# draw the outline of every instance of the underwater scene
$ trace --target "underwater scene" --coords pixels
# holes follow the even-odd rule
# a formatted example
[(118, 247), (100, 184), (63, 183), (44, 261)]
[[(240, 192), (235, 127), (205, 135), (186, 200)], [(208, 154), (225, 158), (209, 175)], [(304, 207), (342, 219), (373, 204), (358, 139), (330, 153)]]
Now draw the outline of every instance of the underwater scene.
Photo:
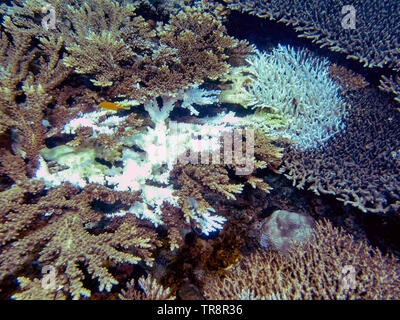
[(0, 300), (400, 300), (400, 0), (195, 0), (6, 0), (0, 6)]

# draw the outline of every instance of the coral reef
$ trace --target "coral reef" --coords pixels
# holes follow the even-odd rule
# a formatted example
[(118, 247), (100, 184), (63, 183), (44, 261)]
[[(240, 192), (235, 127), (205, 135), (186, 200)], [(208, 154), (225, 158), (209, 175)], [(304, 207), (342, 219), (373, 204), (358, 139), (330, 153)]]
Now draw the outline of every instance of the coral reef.
[(346, 132), (337, 135), (326, 143), (323, 151), (308, 150), (301, 152), (292, 149), (285, 153), (285, 166), (288, 170), (286, 176), (299, 188), (307, 188), (318, 194), (322, 193), (334, 195), (338, 200), (356, 207), (365, 212), (385, 213), (394, 212), (400, 207), (400, 190), (398, 153), (400, 148), (399, 141), (400, 118), (396, 109), (396, 103), (390, 101), (387, 96), (372, 89), (366, 88), (353, 93), (348, 97), (352, 107), (345, 120)]
[[(367, 2), (359, 0), (351, 3), (352, 9), (346, 9), (349, 4), (342, 0), (313, 0), (304, 5), (304, 1), (298, 0), (291, 1), (283, 0), (242, 0), (238, 1), (224, 0), (229, 4), (229, 8), (247, 12), (262, 18), (267, 18), (281, 22), (291, 26), (298, 32), (299, 36), (307, 38), (323, 47), (327, 47), (333, 51), (345, 53), (348, 58), (357, 60), (369, 67), (388, 67), (398, 72), (400, 68), (399, 42), (397, 38), (400, 28), (398, 23), (400, 7), (398, 2), (389, 0), (382, 1), (376, 0)], [(355, 22), (354, 28), (346, 28), (346, 18), (354, 12)], [(385, 23), (376, 23), (376, 21), (385, 21)], [(386, 82), (385, 77), (381, 81)]]
[(255, 108), (260, 108), (279, 117), (285, 123), (284, 128), (278, 128), (273, 134), (277, 136), (285, 137), (295, 142), (299, 148), (319, 147), (327, 140), (343, 129), (342, 119), (345, 115), (346, 109), (345, 103), (339, 95), (338, 87), (329, 77), (327, 60), (318, 59), (313, 57), (305, 51), (279, 45), (268, 54), (257, 51), (255, 55), (250, 55), (247, 61), (250, 65), (244, 68), (246, 73), (240, 82), (240, 73), (231, 75), (229, 80), (234, 80), (234, 84), (242, 85), (242, 94), (238, 98), (232, 91), (222, 97), (226, 102), (233, 99), (228, 97), (233, 94), (238, 99), (245, 102), (245, 105)]
[[(320, 299), (328, 300), (357, 299), (375, 300), (382, 299), (399, 299), (399, 267), (394, 258), (389, 256), (384, 256), (380, 251), (369, 246), (366, 242), (355, 241), (352, 236), (332, 226), (327, 220), (316, 224), (312, 239), (302, 247), (297, 247), (290, 250), (288, 256), (283, 256), (271, 251), (256, 252), (245, 258), (229, 270), (225, 276), (221, 276), (217, 279), (210, 277), (204, 287), (204, 293), (207, 299), (239, 299), (248, 300), (261, 299), (265, 300)], [(346, 270), (354, 270), (354, 280), (346, 277), (350, 277)]]
[[(399, 115), (387, 92), (379, 94), (364, 78), (340, 65), (328, 65), (328, 59), (314, 57), (311, 53), (281, 45), (263, 54), (245, 40), (237, 40), (229, 31), (230, 10), (220, 1), (30, 0), (13, 0), (0, 4), (0, 297), (8, 299), (201, 299), (213, 297), (282, 298), (385, 298), (398, 295), (397, 265), (364, 242), (357, 243), (327, 223), (318, 225), (314, 238), (303, 246), (290, 249), (287, 242), (281, 246), (266, 222), (261, 243), (282, 252), (255, 253), (260, 240), (254, 226), (272, 210), (271, 201), (286, 207), (273, 191), (283, 171), (299, 188), (308, 187), (317, 194), (327, 193), (364, 211), (391, 213), (399, 208)], [(381, 82), (381, 89), (398, 95), (397, 53), (389, 36), (377, 51), (393, 53), (385, 60), (379, 55), (365, 54), (362, 41), (355, 49), (345, 48), (350, 56), (362, 60), (375, 58), (368, 65), (387, 66), (391, 69)], [(342, 263), (356, 265), (358, 286), (352, 293), (343, 293), (334, 281)], [(256, 269), (261, 276), (271, 271), (272, 287), (257, 279), (253, 287), (241, 288), (236, 272), (246, 273)], [(267, 218), (281, 226), (286, 237), (299, 219), (290, 219), (280, 211), (279, 219)], [(256, 267), (236, 267), (235, 262), (250, 253)], [(303, 287), (292, 278), (278, 279), (277, 272), (288, 274), (293, 271), (310, 289)], [(323, 260), (314, 275), (301, 266), (314, 263), (318, 257)], [(371, 285), (367, 272), (377, 276), (377, 290), (364, 293)], [(337, 43), (329, 45), (338, 51), (345, 42), (340, 34)], [(335, 277), (315, 279), (329, 269)], [(303, 17), (299, 11), (289, 13), (281, 18)], [(215, 289), (225, 276), (222, 292)], [(269, 264), (262, 270), (257, 269), (266, 260)], [(313, 31), (300, 23), (304, 33)], [(373, 39), (382, 29), (368, 35)], [(387, 272), (388, 278), (379, 278), (382, 272)], [(350, 253), (355, 255), (352, 261), (346, 260)], [(345, 101), (354, 107), (345, 110)], [(279, 288), (274, 296), (270, 288)]]

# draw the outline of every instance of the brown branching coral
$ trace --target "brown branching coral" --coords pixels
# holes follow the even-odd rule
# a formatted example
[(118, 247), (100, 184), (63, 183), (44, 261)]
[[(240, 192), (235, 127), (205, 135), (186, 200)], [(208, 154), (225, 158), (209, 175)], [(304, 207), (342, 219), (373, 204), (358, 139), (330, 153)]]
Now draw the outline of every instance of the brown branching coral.
[(337, 199), (360, 209), (365, 212), (385, 213), (396, 212), (400, 205), (400, 179), (398, 163), (399, 151), (400, 120), (396, 107), (396, 103), (391, 101), (386, 95), (375, 90), (366, 88), (352, 93), (349, 97), (352, 107), (345, 121), (346, 127), (346, 132), (341, 133), (326, 143), (323, 150), (308, 150), (301, 152), (293, 148), (288, 149), (285, 156), (284, 165), (287, 170), (286, 176), (300, 189), (307, 188), (318, 194), (333, 194)]
[[(250, 52), (251, 48), (246, 41), (238, 41), (227, 35), (225, 28), (222, 24), (225, 15), (221, 5), (201, 4), (192, 7), (183, 6), (177, 15), (171, 16), (168, 23), (159, 25), (155, 28), (153, 23), (136, 14), (139, 1), (132, 2), (107, 0), (88, 0), (81, 7), (73, 0), (65, 1), (53, 0), (48, 2), (58, 14), (54, 31), (46, 31), (37, 20), (45, 3), (38, 0), (30, 2), (16, 1), (13, 6), (3, 6), (2, 11), (5, 15), (4, 24), (10, 32), (14, 32), (30, 39), (48, 38), (54, 42), (56, 38), (56, 46), (63, 46), (64, 51), (59, 55), (67, 70), (73, 69), (76, 73), (89, 75), (95, 85), (109, 88), (107, 94), (113, 97), (121, 95), (140, 102), (165, 94), (171, 93), (195, 83), (201, 83), (207, 78), (213, 79), (227, 72), (229, 63), (236, 65), (241, 63)], [(64, 73), (49, 74), (54, 83)], [(42, 49), (46, 49), (48, 43), (42, 39)]]
[(193, 83), (202, 83), (205, 78), (215, 79), (219, 76), (224, 74), (228, 69), (227, 59), (229, 58), (231, 52), (235, 52), (240, 44), (244, 44), (227, 35), (225, 28), (219, 20), (210, 12), (204, 12), (200, 9), (195, 7), (186, 7), (175, 16), (167, 23), (159, 32), (160, 41), (169, 46), (178, 50), (179, 62), (180, 68), (185, 69), (186, 76)]
[(26, 277), (19, 277), (18, 280), (19, 285), (22, 291), (17, 293), (12, 296), (13, 299), (20, 300), (66, 300), (66, 295), (62, 290), (58, 290), (58, 288), (53, 290), (49, 289), (44, 289), (44, 279), (40, 279), (36, 278), (32, 280)]
[(341, 87), (343, 92), (349, 91), (353, 91), (361, 89), (367, 87), (369, 84), (364, 77), (348, 69), (343, 66), (335, 65), (337, 64), (333, 64), (329, 66), (329, 73), (331, 78), (338, 83)]
[[(174, 194), (179, 197), (178, 202), (188, 223), (193, 216), (193, 209), (195, 209), (199, 212), (206, 213), (212, 206), (204, 199), (202, 195), (205, 189), (209, 191), (217, 192), (222, 194), (229, 199), (236, 199), (234, 193), (241, 193), (243, 185), (239, 184), (233, 184), (229, 182), (228, 171), (221, 165), (199, 165), (187, 164), (185, 165), (177, 164), (171, 174), (172, 176), (177, 178), (177, 183), (182, 187)], [(193, 199), (193, 204), (187, 199)], [(193, 208), (193, 206), (197, 206), (197, 208)]]
[[(227, 164), (187, 164), (177, 163), (172, 171), (171, 176), (176, 178), (177, 183), (179, 187), (173, 194), (178, 197), (178, 203), (184, 214), (186, 221), (189, 222), (194, 218), (194, 213), (207, 214), (207, 212), (215, 209), (204, 198), (204, 194), (211, 193), (217, 193), (222, 195), (229, 200), (236, 200), (236, 195), (242, 193), (244, 186), (249, 185), (254, 189), (259, 189), (267, 193), (272, 189), (263, 179), (256, 174), (257, 169), (263, 169), (268, 168), (275, 172), (279, 172), (278, 167), (280, 166), (283, 155), (282, 153), (283, 149), (279, 148), (272, 144), (272, 140), (261, 133), (257, 132), (255, 135), (254, 144), (252, 148), (254, 152), (249, 159), (246, 159), (246, 166), (250, 163), (252, 164), (250, 172), (236, 176), (238, 183), (234, 183), (234, 178), (230, 178), (230, 170), (234, 170), (243, 169), (244, 162), (242, 158), (236, 156)], [(246, 157), (249, 146), (243, 140), (242, 135), (234, 135), (236, 139), (242, 139), (234, 143), (235, 146), (242, 144), (242, 150), (246, 150)], [(222, 153), (223, 147), (211, 156), (214, 160), (216, 154)], [(219, 159), (224, 158), (220, 154)], [(200, 156), (204, 160), (204, 155)]]
[[(21, 240), (12, 248), (12, 252), (6, 251), (5, 254), (13, 258), (17, 261), (21, 261), (21, 253), (28, 251), (32, 244), (47, 241), (46, 247), (39, 252), (40, 257), (38, 261), (43, 265), (50, 265), (59, 270), (58, 285), (62, 287), (65, 293), (70, 293), (73, 299), (77, 299), (81, 296), (90, 296), (90, 291), (83, 287), (82, 280), (85, 276), (79, 267), (79, 263), (84, 263), (90, 275), (94, 278), (98, 278), (99, 284), (99, 291), (105, 290), (109, 292), (112, 286), (118, 283), (116, 279), (110, 274), (104, 265), (107, 260), (117, 263), (121, 263), (126, 262), (134, 264), (141, 260), (141, 258), (130, 253), (122, 251), (121, 249), (127, 249), (133, 246), (140, 248), (151, 248), (151, 239), (141, 236), (135, 225), (130, 222), (122, 223), (118, 229), (111, 233), (106, 232), (98, 235), (91, 235), (84, 227), (84, 222), (79, 215), (65, 213), (55, 221)], [(152, 259), (148, 259), (146, 262), (151, 264)]]
[(281, 173), (279, 168), (282, 163), (283, 153), (284, 149), (273, 144), (274, 140), (257, 130), (256, 129), (254, 136), (254, 154), (257, 160), (265, 163), (266, 167), (277, 173)]
[[(124, 95), (128, 98), (139, 101), (143, 101), (187, 87), (191, 84), (203, 82), (205, 78), (214, 79), (227, 71), (229, 58), (232, 57), (232, 61), (238, 61), (249, 53), (249, 47), (246, 42), (236, 40), (228, 35), (220, 20), (209, 12), (205, 12), (202, 7), (183, 7), (178, 14), (171, 17), (169, 23), (157, 26), (157, 34), (149, 23), (134, 13), (135, 5), (127, 4), (116, 4), (112, 1), (98, 0), (93, 0), (80, 9), (74, 9), (73, 13), (68, 13), (73, 24), (81, 27), (75, 32), (66, 45), (68, 54), (64, 59), (65, 64), (72, 67), (78, 73), (95, 75), (94, 84), (100, 86), (110, 87), (108, 94), (112, 96)], [(93, 26), (89, 32), (86, 25)], [(81, 21), (88, 22), (83, 25)]]
[(149, 24), (141, 17), (135, 14), (136, 2), (132, 4), (124, 2), (120, 3), (109, 0), (92, 0), (87, 2), (81, 7), (70, 7), (66, 15), (74, 27), (74, 31), (68, 40), (67, 49), (68, 54), (63, 60), (66, 65), (74, 68), (75, 72), (82, 74), (90, 74), (94, 75), (93, 83), (99, 86), (110, 86), (116, 80), (126, 76), (132, 77), (131, 82), (140, 81), (139, 75), (129, 70), (124, 65), (134, 70), (134, 64), (140, 60), (140, 53), (154, 48), (150, 40), (155, 36), (155, 32), (151, 29)]
[[(27, 163), (26, 170), (20, 171), (20, 173), (26, 172), (30, 177), (37, 165), (38, 153), (44, 143), (44, 130), (42, 122), (44, 115), (44, 110), (52, 99), (48, 92), (60, 84), (63, 80), (67, 78), (70, 72), (59, 60), (59, 55), (63, 41), (54, 37), (40, 37), (39, 49), (31, 49), (32, 38), (25, 33), (5, 28), (1, 36), (1, 48), (2, 54), (0, 82), (1, 86), (1, 105), (0, 114), (2, 119), (0, 125), (2, 131), (11, 130), (14, 142), (14, 155), (7, 149), (3, 150), (7, 157), (3, 156), (2, 165), (4, 171), (6, 159), (13, 158), (10, 162), (20, 163), (19, 156)], [(13, 177), (14, 181), (18, 182), (16, 171), (20, 168), (7, 168), (8, 174)], [(31, 67), (36, 59), (39, 64), (38, 71), (32, 71)]]
[[(132, 216), (127, 216), (112, 224), (112, 229), (100, 227), (104, 214), (93, 209), (91, 205), (93, 200), (100, 200), (105, 203), (114, 204), (118, 201), (126, 205), (130, 205), (137, 200), (137, 195), (126, 192), (115, 192), (105, 187), (97, 185), (91, 185), (81, 192), (71, 186), (65, 185), (49, 190), (48, 194), (39, 198), (36, 202), (22, 203), (27, 196), (17, 190), (10, 195), (2, 214), (2, 252), (0, 256), (0, 280), (9, 275), (19, 273), (22, 265), (32, 259), (36, 259), (43, 266), (53, 266), (57, 272), (58, 289), (66, 296), (70, 295), (74, 300), (82, 296), (90, 296), (90, 290), (83, 287), (82, 281), (84, 277), (83, 268), (91, 275), (93, 279), (98, 278), (98, 289), (109, 291), (117, 281), (108, 271), (106, 267), (107, 263), (122, 263), (126, 262), (135, 264), (141, 260), (150, 266), (153, 260), (149, 251), (154, 245), (158, 244), (154, 231), (139, 224), (137, 219)], [(33, 280), (32, 284), (28, 285), (28, 289), (35, 284), (38, 280)], [(14, 234), (8, 231), (15, 230)]]
[[(399, 299), (400, 295), (399, 267), (394, 258), (390, 256), (383, 256), (379, 250), (370, 246), (366, 243), (354, 240), (352, 236), (324, 221), (317, 224), (314, 231), (313, 238), (303, 246), (291, 250), (288, 256), (283, 256), (271, 251), (267, 252), (257, 252), (244, 259), (224, 276), (218, 279), (210, 278), (205, 285), (204, 294), (209, 299), (242, 299), (246, 300), (259, 299), (276, 300), (313, 299), (365, 299), (370, 300), (385, 299)], [(352, 279), (343, 270), (354, 270), (354, 283)]]
[(165, 288), (161, 285), (149, 274), (146, 279), (143, 275), (138, 281), (138, 282), (142, 291), (135, 289), (135, 281), (131, 280), (127, 285), (127, 289), (120, 292), (122, 293), (118, 295), (121, 300), (172, 300), (176, 297), (172, 295), (169, 288)]

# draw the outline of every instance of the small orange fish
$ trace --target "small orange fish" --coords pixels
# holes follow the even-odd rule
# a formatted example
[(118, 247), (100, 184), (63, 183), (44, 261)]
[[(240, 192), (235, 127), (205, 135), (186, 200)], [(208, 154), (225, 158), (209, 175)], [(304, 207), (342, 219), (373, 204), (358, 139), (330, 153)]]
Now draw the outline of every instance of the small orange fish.
[(123, 108), (120, 104), (112, 102), (101, 102), (99, 105), (99, 107), (104, 109), (111, 110), (115, 110), (115, 111), (120, 109)]

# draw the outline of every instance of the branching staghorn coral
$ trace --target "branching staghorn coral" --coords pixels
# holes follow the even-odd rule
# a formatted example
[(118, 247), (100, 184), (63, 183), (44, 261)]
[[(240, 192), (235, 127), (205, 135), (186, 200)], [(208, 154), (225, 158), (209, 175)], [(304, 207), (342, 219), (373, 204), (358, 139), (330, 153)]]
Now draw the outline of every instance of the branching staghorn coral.
[(200, 165), (187, 164), (183, 165), (177, 164), (172, 172), (172, 176), (177, 178), (177, 182), (181, 188), (173, 193), (179, 198), (178, 203), (182, 210), (185, 218), (187, 222), (193, 220), (198, 228), (204, 231), (206, 235), (218, 229), (221, 229), (221, 225), (227, 220), (222, 217), (216, 217), (210, 216), (209, 212), (215, 212), (211, 205), (202, 197), (206, 190), (214, 192), (219, 192), (229, 199), (236, 199), (234, 194), (242, 192), (243, 185), (239, 184), (233, 184), (229, 183), (228, 171), (221, 165)]
[(381, 79), (379, 88), (383, 90), (384, 91), (393, 93), (396, 97), (394, 99), (398, 102), (400, 102), (400, 75), (397, 74), (396, 76), (393, 76), (389, 78), (385, 76), (382, 76), (382, 79)]
[[(398, 21), (400, 9), (399, 2), (390, 0), (354, 1), (350, 4), (342, 0), (311, 0), (305, 6), (303, 0), (243, 0), (239, 1), (225, 0), (229, 4), (229, 8), (247, 12), (262, 18), (267, 18), (290, 25), (299, 33), (299, 37), (304, 37), (309, 39), (323, 47), (327, 47), (333, 51), (345, 53), (349, 59), (355, 59), (369, 67), (388, 67), (398, 73), (400, 69), (400, 45), (397, 36), (400, 30)], [(395, 83), (385, 85), (388, 81), (384, 75), (381, 81), (383, 89), (389, 90), (398, 96)], [(342, 23), (346, 24), (347, 18), (354, 13), (355, 22), (354, 28), (344, 28)], [(376, 24), (376, 21), (386, 21), (381, 24)]]
[[(142, 260), (150, 266), (153, 260), (148, 250), (158, 244), (154, 231), (139, 224), (137, 220), (132, 216), (125, 217), (114, 226), (105, 228), (101, 227), (102, 221), (105, 217), (104, 213), (93, 209), (91, 203), (95, 200), (100, 200), (105, 203), (114, 204), (119, 201), (126, 205), (130, 205), (137, 200), (137, 193), (117, 192), (99, 185), (90, 185), (81, 192), (70, 185), (64, 185), (50, 190), (48, 194), (39, 198), (38, 203), (22, 203), (28, 195), (11, 196), (5, 211), (9, 212), (2, 217), (2, 251), (0, 255), (0, 280), (15, 273), (20, 274), (22, 265), (36, 260), (42, 267), (51, 265), (56, 271), (57, 275), (56, 280), (57, 286), (49, 293), (59, 297), (79, 299), (81, 296), (90, 297), (90, 289), (83, 287), (82, 281), (84, 276), (83, 270), (87, 270), (93, 279), (98, 278), (98, 291), (109, 291), (117, 281), (106, 267), (110, 262), (117, 263), (131, 263), (135, 264)], [(37, 296), (29, 290), (37, 290), (38, 279), (29, 280), (23, 275), (20, 281), (21, 288), (29, 291), (17, 294), (16, 298), (23, 298), (33, 294), (35, 299), (39, 299), (43, 293), (37, 292)], [(27, 231), (15, 233), (11, 239), (9, 232), (5, 232), (4, 228), (13, 229), (21, 229), (21, 225)]]
[(296, 51), (292, 48), (279, 45), (270, 54), (258, 52), (247, 59), (250, 66), (245, 69), (250, 75), (251, 80), (246, 82), (244, 89), (250, 102), (247, 104), (255, 108), (261, 108), (279, 116), (286, 121), (286, 128), (275, 130), (274, 135), (288, 138), (296, 142), (299, 148), (304, 149), (311, 147), (319, 147), (327, 140), (338, 132), (343, 129), (342, 119), (346, 111), (345, 103), (339, 95), (338, 87), (329, 77), (327, 60), (323, 60), (312, 57), (303, 50)]
[(290, 149), (285, 153), (284, 166), (287, 170), (286, 176), (300, 189), (307, 188), (318, 194), (333, 194), (337, 199), (360, 209), (365, 212), (385, 213), (396, 212), (400, 205), (400, 179), (398, 161), (399, 150), (400, 120), (395, 102), (391, 102), (387, 96), (372, 89), (366, 88), (350, 94), (348, 98), (352, 106), (346, 119), (346, 133), (339, 134), (326, 144), (323, 151), (315, 151), (311, 150), (302, 152)]
[[(305, 5), (303, 0), (243, 0), (237, 1), (225, 0), (231, 9), (237, 9), (260, 17), (278, 21), (293, 26), (300, 36), (311, 39), (322, 47), (326, 46), (333, 51), (345, 52), (348, 58), (356, 59), (370, 67), (387, 65), (391, 67), (399, 66), (399, 43), (397, 37), (399, 30), (399, 2), (387, 0), (382, 1), (376, 0), (368, 1), (354, 0), (351, 4), (355, 10), (355, 17), (356, 21), (354, 29), (344, 29), (342, 22), (349, 10), (342, 10), (348, 3), (342, 0), (311, 0)], [(376, 24), (375, 21), (386, 21), (382, 24)]]
[[(398, 299), (400, 295), (400, 289), (399, 267), (393, 256), (385, 256), (377, 249), (370, 246), (365, 242), (357, 241), (352, 236), (333, 226), (326, 220), (316, 224), (312, 239), (301, 246), (290, 250), (287, 257), (271, 251), (253, 253), (229, 270), (226, 275), (216, 279), (210, 277), (204, 286), (204, 293), (207, 299), (236, 299), (251, 300), (255, 299), (276, 300), (317, 300), (358, 299), (375, 300)], [(352, 283), (343, 270), (354, 270), (354, 283)]]

